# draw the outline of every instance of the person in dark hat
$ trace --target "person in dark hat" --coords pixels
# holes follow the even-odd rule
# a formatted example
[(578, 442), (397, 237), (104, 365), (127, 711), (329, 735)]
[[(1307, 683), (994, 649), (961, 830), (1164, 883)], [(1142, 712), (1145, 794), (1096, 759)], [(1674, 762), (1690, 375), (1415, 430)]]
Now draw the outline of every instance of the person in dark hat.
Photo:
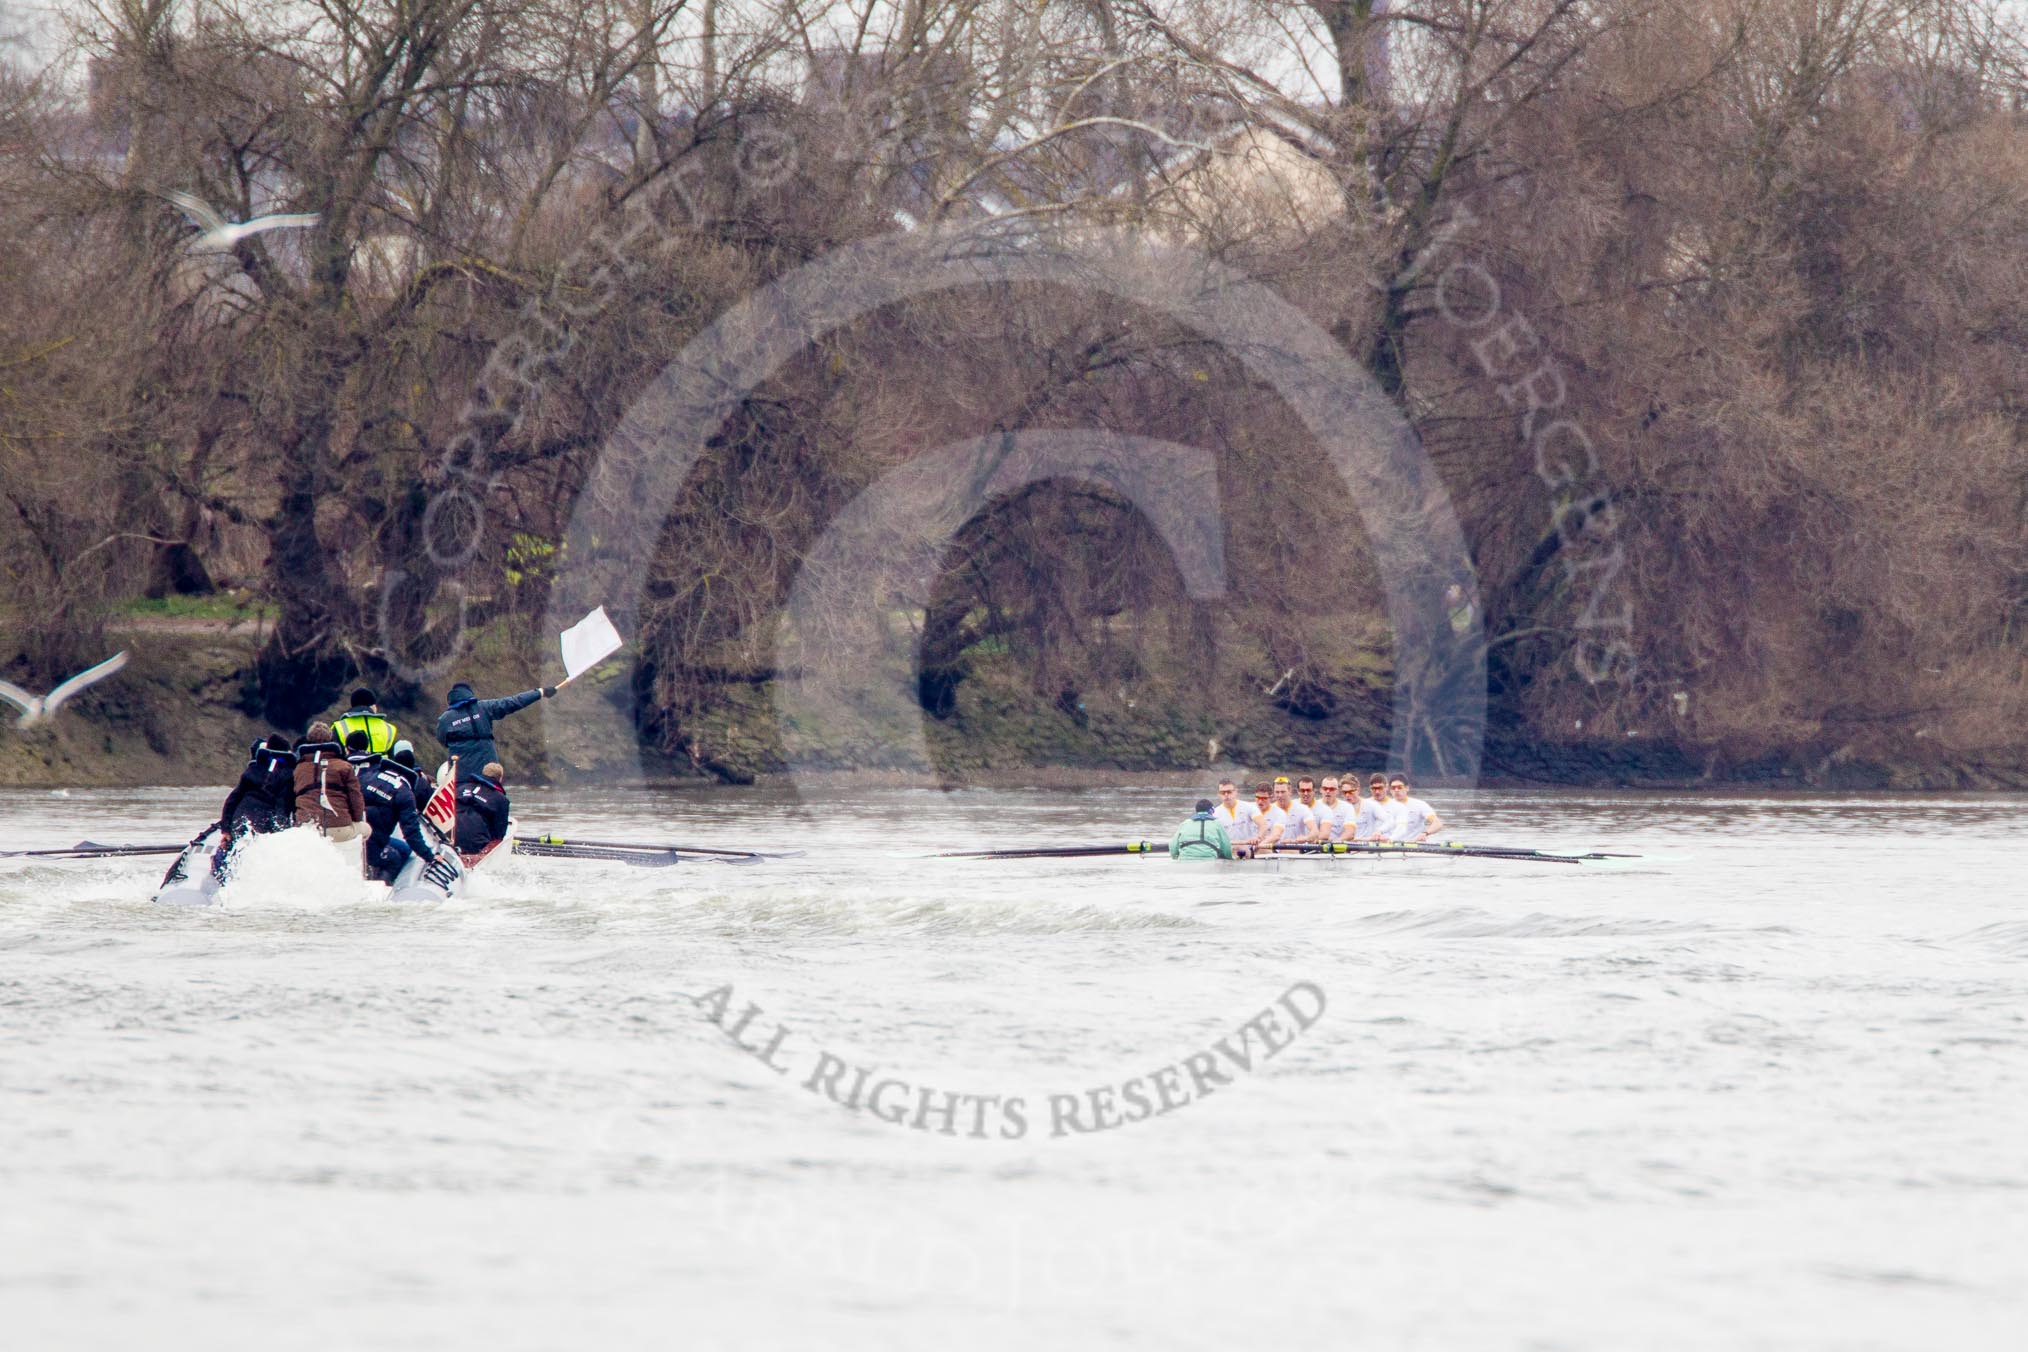
[(556, 695), (558, 687), (551, 686), (528, 690), (510, 696), (487, 700), (479, 699), (471, 686), (462, 681), (451, 687), (447, 695), (448, 710), (437, 720), (436, 735), (457, 765), (456, 779), (460, 785), (483, 779), (485, 766), (500, 761), (493, 739), (493, 723), (539, 701)]
[(389, 751), (399, 736), (396, 726), (378, 711), (376, 692), (363, 686), (352, 693), (352, 708), (332, 725), (334, 736), (341, 745), (350, 748), (350, 734), (360, 731), (367, 736), (366, 750), (375, 755), (383, 755)]
[(1201, 799), (1196, 802), (1194, 813), (1175, 832), (1169, 845), (1169, 854), (1172, 859), (1233, 859), (1234, 854), (1228, 831), (1215, 817), (1215, 806), (1210, 799)]

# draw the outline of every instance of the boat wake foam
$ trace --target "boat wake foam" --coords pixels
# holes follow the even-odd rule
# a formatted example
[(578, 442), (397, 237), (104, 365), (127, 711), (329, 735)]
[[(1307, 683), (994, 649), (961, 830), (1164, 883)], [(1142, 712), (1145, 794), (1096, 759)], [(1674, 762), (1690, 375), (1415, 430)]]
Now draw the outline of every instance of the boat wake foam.
[(1437, 937), (1480, 938), (1551, 938), (1637, 936), (1708, 931), (1708, 924), (1648, 918), (1598, 916), (1558, 916), (1539, 912), (1517, 917), (1504, 917), (1474, 907), (1382, 912), (1361, 917), (1349, 926), (1352, 930), (1378, 934), (1422, 933)]
[(1959, 937), (1958, 942), (1967, 946), (2012, 957), (2028, 957), (2028, 922), (2011, 921), (1991, 924), (1970, 931)]
[(220, 904), (240, 910), (268, 909), (325, 910), (386, 898), (386, 889), (363, 878), (360, 867), (361, 847), (358, 841), (335, 843), (311, 827), (299, 827), (272, 834), (252, 837), (242, 842), (234, 856), (231, 877), (216, 898)]
[(726, 922), (761, 932), (808, 934), (900, 933), (929, 935), (1020, 934), (1039, 935), (1078, 932), (1112, 932), (1202, 928), (1201, 920), (1161, 912), (1116, 910), (1084, 905), (1068, 907), (1057, 901), (957, 900), (941, 896), (858, 895), (802, 891), (761, 896), (728, 894), (687, 897), (687, 903)]

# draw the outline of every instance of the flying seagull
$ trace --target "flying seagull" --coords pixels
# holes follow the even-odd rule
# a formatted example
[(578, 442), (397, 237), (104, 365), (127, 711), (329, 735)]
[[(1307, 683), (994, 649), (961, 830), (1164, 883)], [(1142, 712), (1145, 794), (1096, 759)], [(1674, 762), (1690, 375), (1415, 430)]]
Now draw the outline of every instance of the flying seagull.
[(17, 725), (26, 728), (53, 717), (64, 702), (83, 689), (117, 672), (126, 664), (128, 655), (124, 649), (102, 663), (70, 677), (58, 685), (45, 696), (34, 696), (12, 684), (0, 680), (0, 698), (16, 706), (22, 711)]
[(191, 194), (176, 190), (166, 190), (160, 195), (179, 208), (201, 232), (192, 243), (193, 248), (206, 251), (228, 251), (250, 235), (274, 229), (308, 228), (315, 225), (322, 219), (317, 213), (265, 215), (242, 222), (228, 222), (207, 203)]

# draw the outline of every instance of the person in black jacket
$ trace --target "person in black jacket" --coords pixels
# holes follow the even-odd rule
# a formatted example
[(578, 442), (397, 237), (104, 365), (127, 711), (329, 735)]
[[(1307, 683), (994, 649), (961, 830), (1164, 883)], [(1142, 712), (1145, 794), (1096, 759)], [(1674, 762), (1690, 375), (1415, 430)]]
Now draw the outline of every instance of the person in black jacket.
[(419, 769), (413, 745), (405, 739), (395, 741), (386, 761), (399, 770), (409, 782), (419, 808), (427, 803), (435, 790), (435, 783)]
[(485, 765), (479, 775), (470, 781), (460, 783), (457, 792), (456, 848), (468, 859), (483, 853), (506, 836), (509, 825), (509, 801), (504, 786), (504, 769), (497, 761)]
[[(428, 863), (435, 863), (436, 853), (422, 828), (413, 787), (402, 767), (387, 757), (371, 756), (360, 770), (360, 788), (366, 804), (366, 818), (370, 831), (364, 846), (363, 857), (367, 878), (391, 884), (413, 853)], [(398, 826), (402, 839), (393, 838)]]
[(294, 801), (293, 779), (295, 758), (288, 739), (278, 734), (252, 744), (249, 762), (224, 804), (220, 814), (221, 840), (213, 860), (214, 871), (222, 877), (232, 849), (247, 835), (271, 833), (291, 825)]
[(461, 785), (479, 779), (487, 765), (498, 763), (499, 756), (493, 740), (493, 723), (543, 699), (554, 697), (559, 687), (548, 686), (497, 699), (480, 700), (468, 683), (458, 682), (447, 693), (447, 710), (439, 719), (435, 734), (458, 766), (457, 779)]

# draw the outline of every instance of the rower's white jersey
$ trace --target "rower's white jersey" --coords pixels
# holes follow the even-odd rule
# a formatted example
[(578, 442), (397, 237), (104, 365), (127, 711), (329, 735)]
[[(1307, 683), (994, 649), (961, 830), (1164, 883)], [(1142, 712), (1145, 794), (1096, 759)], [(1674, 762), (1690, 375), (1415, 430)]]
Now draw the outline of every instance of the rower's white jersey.
[(1356, 833), (1359, 839), (1387, 839), (1391, 837), (1393, 819), (1392, 804), (1379, 798), (1368, 798), (1362, 802), (1356, 820)]
[(1239, 801), (1231, 811), (1222, 803), (1215, 807), (1213, 813), (1214, 820), (1226, 828), (1231, 842), (1236, 845), (1253, 842), (1259, 837), (1261, 829), (1261, 812), (1252, 802)]
[(1284, 816), (1284, 832), (1281, 839), (1286, 842), (1296, 842), (1304, 840), (1311, 834), (1315, 820), (1312, 811), (1298, 800), (1292, 800)]
[(1427, 802), (1411, 796), (1404, 801), (1393, 804), (1393, 814), (1389, 839), (1397, 841), (1407, 841), (1426, 830), (1429, 818), (1433, 815), (1433, 810)]
[(1345, 839), (1346, 828), (1355, 821), (1356, 811), (1349, 801), (1341, 797), (1335, 803), (1327, 804), (1320, 798), (1316, 809), (1318, 822), (1322, 828), (1322, 838), (1333, 841)]
[[(1288, 812), (1277, 804), (1271, 804), (1262, 811), (1260, 825), (1260, 839), (1265, 840), (1272, 838), (1279, 840), (1287, 835), (1290, 820)], [(1281, 828), (1279, 833), (1273, 828)]]

